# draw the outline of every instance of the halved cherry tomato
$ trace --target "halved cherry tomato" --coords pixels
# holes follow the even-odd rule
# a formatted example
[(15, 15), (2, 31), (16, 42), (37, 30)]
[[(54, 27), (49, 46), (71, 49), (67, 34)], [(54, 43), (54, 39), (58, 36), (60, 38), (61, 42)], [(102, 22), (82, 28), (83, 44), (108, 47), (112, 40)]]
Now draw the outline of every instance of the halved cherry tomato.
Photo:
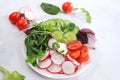
[(78, 40), (74, 40), (70, 42), (67, 44), (68, 49), (71, 50), (77, 50), (81, 48), (82, 47), (82, 43)]
[(88, 51), (88, 47), (83, 45), (80, 50), (80, 55), (78, 59), (77, 57), (77, 61), (80, 62), (84, 62), (88, 61), (89, 57)]
[(88, 47), (84, 45), (81, 47), (81, 52), (88, 52)]
[(62, 10), (66, 12), (64, 13), (68, 13), (72, 12), (73, 8), (73, 6), (71, 2), (65, 2), (62, 6)]
[(80, 63), (82, 62), (85, 62), (89, 60), (89, 55), (85, 56), (87, 57), (81, 58), (81, 56), (75, 60)]
[(80, 56), (80, 50), (76, 50), (74, 51), (69, 51), (68, 53), (71, 58), (76, 59)]
[(15, 24), (19, 19), (20, 21), (21, 16), (20, 18), (20, 13), (16, 11), (17, 12), (14, 12), (9, 15), (9, 19), (11, 23)]
[(19, 19), (21, 20), (17, 21), (16, 25), (18, 28), (18, 29), (22, 30), (28, 28), (28, 24), (27, 20), (23, 18), (24, 19)]

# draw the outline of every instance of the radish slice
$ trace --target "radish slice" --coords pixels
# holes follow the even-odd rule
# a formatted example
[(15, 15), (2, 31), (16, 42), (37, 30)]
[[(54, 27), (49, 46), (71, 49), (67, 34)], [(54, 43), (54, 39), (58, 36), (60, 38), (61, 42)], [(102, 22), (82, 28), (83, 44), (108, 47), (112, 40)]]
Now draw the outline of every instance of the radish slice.
[(74, 64), (77, 66), (79, 66), (81, 64), (79, 63), (74, 59), (69, 56), (69, 54), (67, 54), (67, 56), (68, 60), (69, 60)]
[(65, 60), (65, 58), (63, 57), (64, 56), (56, 53), (52, 55), (51, 58), (54, 64), (61, 65)]
[(26, 19), (29, 20), (34, 20), (35, 19), (34, 15), (32, 11), (25, 11), (25, 13), (24, 14)]
[(55, 74), (60, 72), (62, 70), (61, 66), (53, 64), (47, 69), (50, 73), (51, 73)]
[(68, 51), (66, 44), (62, 43), (59, 43), (60, 47), (60, 49), (59, 47), (57, 51), (59, 52), (63, 50), (64, 52), (60, 54), (66, 54)]
[(52, 50), (52, 45), (54, 42), (58, 42), (54, 39), (52, 37), (50, 40), (49, 38), (48, 45)]
[(51, 59), (49, 58), (45, 60), (41, 62), (40, 62), (38, 67), (42, 69), (46, 69), (46, 68), (50, 67), (50, 66), (52, 63)]
[(49, 57), (50, 53), (48, 50), (47, 52), (46, 52), (44, 57), (39, 60), (42, 61)]
[(20, 8), (19, 12), (22, 14), (23, 14), (27, 11), (31, 11), (31, 8), (27, 6), (23, 6), (25, 7)]
[(75, 72), (75, 68), (73, 63), (70, 61), (65, 61), (62, 65), (63, 72), (66, 74), (73, 74)]
[(50, 54), (51, 55), (57, 52), (55, 51), (57, 50), (50, 50), (52, 49), (49, 50)]

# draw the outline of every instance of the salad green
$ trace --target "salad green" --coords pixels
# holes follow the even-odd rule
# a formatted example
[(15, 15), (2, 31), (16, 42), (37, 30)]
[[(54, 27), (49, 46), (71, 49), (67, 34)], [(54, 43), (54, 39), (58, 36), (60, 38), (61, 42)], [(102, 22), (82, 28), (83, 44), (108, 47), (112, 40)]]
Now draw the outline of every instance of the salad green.
[(1, 66), (0, 67), (0, 71), (4, 73), (4, 76), (2, 80), (24, 80), (25, 76), (24, 76), (18, 72), (16, 71), (15, 71), (11, 73), (6, 69)]
[(42, 10), (49, 14), (54, 15), (58, 14), (60, 12), (60, 8), (54, 5), (47, 3), (41, 3), (40, 8), (41, 6)]

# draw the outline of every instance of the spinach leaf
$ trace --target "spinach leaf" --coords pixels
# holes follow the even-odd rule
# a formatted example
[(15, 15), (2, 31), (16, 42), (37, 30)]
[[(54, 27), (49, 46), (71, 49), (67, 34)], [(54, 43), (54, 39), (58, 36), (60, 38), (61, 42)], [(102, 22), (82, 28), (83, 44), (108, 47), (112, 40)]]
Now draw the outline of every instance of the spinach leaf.
[(41, 3), (40, 8), (41, 6), (42, 10), (49, 14), (54, 15), (58, 14), (61, 10), (60, 9), (60, 8), (55, 5), (54, 5), (47, 3)]

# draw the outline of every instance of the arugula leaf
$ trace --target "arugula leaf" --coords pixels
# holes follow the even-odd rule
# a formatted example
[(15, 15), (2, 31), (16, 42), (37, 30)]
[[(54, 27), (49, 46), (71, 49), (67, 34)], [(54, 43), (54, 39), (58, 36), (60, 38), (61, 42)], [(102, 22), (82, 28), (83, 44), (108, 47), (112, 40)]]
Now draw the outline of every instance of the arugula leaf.
[(90, 23), (91, 23), (91, 17), (89, 13), (86, 9), (82, 8), (79, 9), (83, 10), (81, 11), (85, 13), (87, 18), (86, 19), (87, 22)]
[(49, 14), (54, 15), (59, 14), (57, 13), (61, 12), (60, 8), (58, 6), (47, 3), (41, 3), (40, 8), (41, 6), (42, 10)]
[(11, 73), (6, 69), (1, 66), (0, 67), (0, 72), (1, 70), (4, 74), (3, 79), (1, 80), (24, 80), (25, 76), (24, 76), (18, 72), (16, 71), (15, 71)]
[(37, 66), (38, 64), (38, 60), (40, 60), (43, 56), (44, 58), (45, 53), (48, 49), (48, 44), (47, 44), (49, 39), (51, 38), (50, 34), (51, 33), (45, 30), (43, 25), (42, 24), (44, 23), (35, 23), (34, 25), (34, 29), (32, 29), (32, 30), (28, 36), (26, 37), (25, 42), (27, 53), (27, 57), (26, 61), (30, 63), (34, 66)]

